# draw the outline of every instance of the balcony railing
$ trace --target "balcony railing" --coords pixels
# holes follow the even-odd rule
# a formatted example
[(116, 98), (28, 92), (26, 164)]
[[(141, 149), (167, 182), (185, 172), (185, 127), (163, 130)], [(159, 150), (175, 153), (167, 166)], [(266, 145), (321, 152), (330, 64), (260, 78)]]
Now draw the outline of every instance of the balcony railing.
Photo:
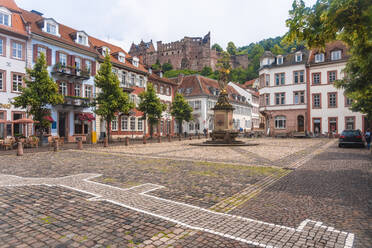
[(62, 77), (70, 78), (75, 79), (85, 80), (90, 78), (90, 71), (85, 69), (81, 69), (70, 66), (62, 65), (64, 64), (56, 63), (53, 68), (52, 73)]
[(80, 107), (85, 108), (89, 107), (91, 103), (91, 99), (89, 98), (80, 97), (74, 96), (64, 96), (64, 101), (63, 105), (66, 106)]

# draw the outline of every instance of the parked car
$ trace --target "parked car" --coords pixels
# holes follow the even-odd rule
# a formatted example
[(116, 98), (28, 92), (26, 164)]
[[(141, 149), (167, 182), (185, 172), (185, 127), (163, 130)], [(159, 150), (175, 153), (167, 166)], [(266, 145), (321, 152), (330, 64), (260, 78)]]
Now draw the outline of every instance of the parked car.
[(365, 147), (365, 143), (364, 141), (362, 132), (359, 130), (344, 130), (341, 134), (339, 138), (339, 147), (352, 146)]

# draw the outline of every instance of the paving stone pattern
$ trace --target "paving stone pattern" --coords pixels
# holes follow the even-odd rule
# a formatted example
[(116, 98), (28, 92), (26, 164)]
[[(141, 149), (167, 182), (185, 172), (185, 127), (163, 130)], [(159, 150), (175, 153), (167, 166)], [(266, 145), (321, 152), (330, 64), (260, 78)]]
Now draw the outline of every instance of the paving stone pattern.
[(145, 184), (133, 187), (129, 189), (123, 189), (95, 182), (88, 180), (101, 175), (89, 174), (82, 174), (60, 178), (23, 178), (15, 176), (2, 174), (0, 177), (0, 187), (12, 187), (36, 185), (61, 186), (93, 195), (90, 201), (98, 201), (103, 200), (115, 204), (168, 221), (173, 222), (192, 229), (210, 233), (260, 247), (292, 247), (304, 245), (316, 245), (321, 244), (325, 247), (331, 247), (342, 246), (346, 248), (351, 248), (353, 244), (354, 235), (350, 233), (342, 232), (335, 230), (331, 227), (324, 226), (321, 222), (306, 220), (296, 229), (232, 215), (214, 212), (190, 205), (167, 200), (145, 194), (163, 187), (152, 184)]

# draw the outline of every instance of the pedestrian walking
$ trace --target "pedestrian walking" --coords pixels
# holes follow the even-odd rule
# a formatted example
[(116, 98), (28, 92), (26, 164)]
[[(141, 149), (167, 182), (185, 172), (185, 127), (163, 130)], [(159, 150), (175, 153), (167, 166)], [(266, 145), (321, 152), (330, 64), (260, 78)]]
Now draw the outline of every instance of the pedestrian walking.
[(371, 137), (372, 139), (370, 130), (369, 128), (366, 130), (365, 137), (367, 144), (367, 149), (370, 150), (371, 142)]
[(207, 135), (207, 129), (205, 128), (204, 127), (203, 131), (205, 138)]

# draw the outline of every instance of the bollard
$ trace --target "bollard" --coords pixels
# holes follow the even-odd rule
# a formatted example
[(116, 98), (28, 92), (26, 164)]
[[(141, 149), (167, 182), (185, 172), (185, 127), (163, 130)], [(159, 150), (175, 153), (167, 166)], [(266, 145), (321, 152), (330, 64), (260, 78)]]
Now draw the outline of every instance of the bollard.
[(125, 146), (128, 146), (129, 144), (129, 137), (125, 137)]
[(143, 144), (146, 144), (147, 142), (146, 136), (144, 134), (143, 139)]
[(179, 141), (181, 141), (181, 135), (179, 135)]
[(107, 135), (104, 139), (104, 147), (108, 147), (108, 138)]
[(167, 139), (168, 137), (168, 142), (171, 142), (171, 137), (168, 133), (167, 137), (168, 135)]
[(192, 140), (192, 136), (190, 134), (189, 139), (190, 140)]
[(161, 143), (161, 136), (159, 134), (158, 139), (158, 143)]
[(59, 148), (59, 144), (57, 140), (55, 138), (54, 140), (54, 145), (53, 143), (54, 147), (53, 145), (54, 148), (54, 152), (58, 152)]
[(78, 139), (77, 148), (79, 150), (83, 150), (83, 145), (82, 138), (80, 138)]
[(17, 152), (17, 156), (23, 156), (23, 145), (21, 141), (18, 142)]

